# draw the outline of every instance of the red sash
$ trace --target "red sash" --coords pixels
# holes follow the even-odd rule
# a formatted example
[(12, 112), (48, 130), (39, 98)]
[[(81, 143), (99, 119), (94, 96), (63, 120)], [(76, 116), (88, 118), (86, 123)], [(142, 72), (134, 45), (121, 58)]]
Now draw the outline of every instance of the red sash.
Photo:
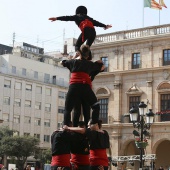
[(89, 84), (91, 88), (92, 86), (91, 80), (88, 74), (83, 72), (73, 72), (75, 73), (71, 73), (70, 84), (80, 83), (83, 84)]
[(108, 166), (108, 160), (106, 152), (106, 149), (96, 149), (94, 150), (90, 150), (90, 165), (92, 166), (96, 166), (100, 165), (104, 166)]
[(90, 20), (86, 19), (80, 23), (79, 27), (82, 32), (82, 42), (84, 42), (84, 29), (85, 27), (89, 27), (94, 28), (93, 24)]
[(78, 165), (89, 165), (90, 163), (89, 159), (89, 155), (75, 154), (71, 154), (71, 160), (70, 161), (75, 164)]
[(70, 167), (70, 154), (61, 154), (63, 155), (58, 155), (52, 156), (51, 166), (61, 166), (64, 167), (62, 166), (66, 167)]

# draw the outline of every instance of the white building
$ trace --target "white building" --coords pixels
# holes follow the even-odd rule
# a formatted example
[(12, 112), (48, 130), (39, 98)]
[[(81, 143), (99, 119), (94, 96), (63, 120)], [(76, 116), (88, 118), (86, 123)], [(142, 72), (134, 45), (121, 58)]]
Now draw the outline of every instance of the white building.
[(67, 91), (69, 78), (69, 70), (62, 67), (58, 66), (58, 61), (52, 57), (43, 55), (42, 49), (25, 43), (23, 43), (22, 46), (18, 46), (13, 50), (13, 54), (6, 54), (0, 56), (0, 106), (0, 117), (3, 121), (0, 126), (9, 126), (9, 128), (17, 131), (19, 135), (29, 135), (38, 137), (40, 140), (40, 147), (45, 148), (50, 147), (50, 136), (52, 133), (63, 120), (63, 116), (65, 97)]

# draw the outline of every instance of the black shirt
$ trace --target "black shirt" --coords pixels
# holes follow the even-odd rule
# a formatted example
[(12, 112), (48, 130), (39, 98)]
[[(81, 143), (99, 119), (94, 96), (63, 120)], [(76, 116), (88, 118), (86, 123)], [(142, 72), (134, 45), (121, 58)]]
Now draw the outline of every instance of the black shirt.
[(100, 71), (103, 64), (101, 63), (94, 62), (87, 60), (83, 58), (84, 59), (79, 60), (81, 59), (79, 59), (63, 60), (62, 62), (63, 66), (68, 68), (69, 69), (71, 73), (76, 72), (84, 72), (90, 75), (92, 73), (90, 72), (96, 71)]
[(63, 16), (57, 17), (57, 20), (66, 21), (75, 21), (75, 22), (79, 28), (80, 23), (86, 19), (90, 20), (93, 24), (94, 26), (101, 27), (106, 27), (106, 25), (95, 20), (87, 15), (79, 14), (75, 15), (69, 16)]
[(70, 152), (70, 142), (72, 138), (71, 137), (71, 133), (70, 133), (66, 131), (55, 131), (51, 136), (51, 144), (52, 156), (57, 155), (65, 154), (69, 154)]
[(86, 133), (85, 133), (89, 140), (90, 149), (105, 149), (110, 147), (109, 136), (107, 131), (103, 130), (104, 132), (104, 133), (93, 130), (92, 130), (88, 128), (86, 131)]
[(79, 133), (73, 132), (73, 136), (76, 140), (71, 142), (71, 153), (76, 154), (88, 155), (89, 153), (89, 145), (88, 140), (85, 134), (81, 134)]

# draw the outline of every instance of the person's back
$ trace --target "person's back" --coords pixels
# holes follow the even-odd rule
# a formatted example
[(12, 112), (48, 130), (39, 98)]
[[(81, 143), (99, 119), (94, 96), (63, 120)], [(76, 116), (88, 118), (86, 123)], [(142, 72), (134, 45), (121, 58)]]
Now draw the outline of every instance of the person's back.
[(51, 166), (51, 170), (57, 170), (57, 168), (61, 167), (65, 167), (66, 170), (69, 170), (70, 168), (70, 133), (66, 131), (58, 130), (54, 132), (53, 133), (51, 136), (51, 145), (52, 155)]
[(109, 136), (107, 132), (108, 131), (102, 130), (100, 128), (101, 121), (99, 119), (98, 123), (94, 124), (90, 119), (89, 124), (90, 128), (86, 130), (86, 134), (89, 140), (90, 150), (90, 165), (91, 169), (96, 170), (97, 170), (100, 165), (106, 170), (108, 169), (108, 160), (106, 152), (106, 149), (110, 147), (109, 138)]
[[(75, 141), (71, 142), (71, 160), (70, 160), (73, 167), (77, 167), (78, 169), (80, 168), (82, 170), (88, 170), (89, 168), (90, 163), (89, 160), (89, 145), (88, 140), (85, 134), (76, 133), (75, 131), (75, 133), (73, 132), (74, 139), (75, 137), (76, 139)], [(86, 128), (85, 126), (85, 122), (81, 121), (78, 123), (78, 127), (85, 128)]]

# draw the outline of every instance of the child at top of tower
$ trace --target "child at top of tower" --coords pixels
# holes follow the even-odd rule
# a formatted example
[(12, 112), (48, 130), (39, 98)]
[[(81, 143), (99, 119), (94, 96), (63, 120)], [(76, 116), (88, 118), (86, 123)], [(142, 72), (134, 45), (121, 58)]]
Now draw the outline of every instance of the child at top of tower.
[[(75, 47), (76, 55), (75, 57), (79, 56), (80, 47), (86, 40), (86, 45), (88, 45), (90, 47), (94, 41), (96, 36), (96, 32), (94, 26), (101, 27), (103, 27), (105, 30), (112, 27), (111, 25), (106, 25), (95, 20), (87, 15), (87, 8), (84, 6), (78, 6), (76, 10), (75, 15), (70, 16), (66, 16), (54, 17), (49, 18), (52, 22), (57, 20), (66, 21), (75, 21), (76, 25), (80, 28), (81, 32), (81, 33), (78, 38)], [(90, 52), (88, 60), (90, 60), (92, 59), (91, 52)]]

